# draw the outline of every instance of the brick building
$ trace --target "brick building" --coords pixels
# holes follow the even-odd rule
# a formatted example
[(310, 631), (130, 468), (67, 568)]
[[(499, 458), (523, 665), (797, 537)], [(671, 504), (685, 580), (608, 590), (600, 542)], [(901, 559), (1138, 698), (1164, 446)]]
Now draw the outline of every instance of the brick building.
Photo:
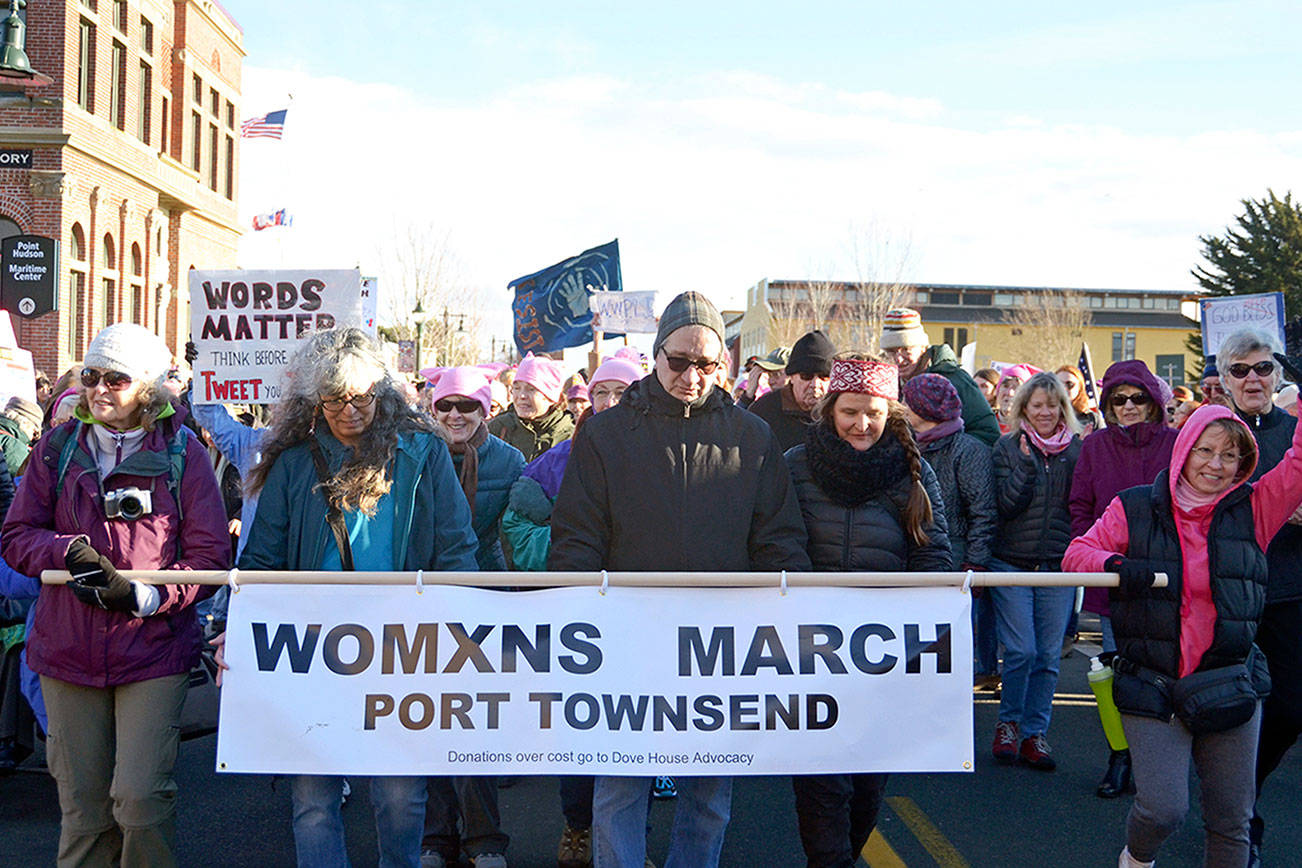
[(53, 78), (53, 84), (0, 95), (0, 148), (32, 149), (31, 169), (0, 168), (0, 237), (24, 233), (61, 239), (59, 311), (30, 320), (14, 317), (19, 344), (35, 353), (36, 364), (53, 377), (81, 358), (91, 337), (108, 322), (134, 321), (162, 335), (175, 350), (189, 334), (186, 274), (191, 267), (234, 266), (240, 232), (237, 220), (240, 97), (243, 54), (241, 29), (215, 0), (31, 0), (26, 10), (27, 53), (35, 69)]

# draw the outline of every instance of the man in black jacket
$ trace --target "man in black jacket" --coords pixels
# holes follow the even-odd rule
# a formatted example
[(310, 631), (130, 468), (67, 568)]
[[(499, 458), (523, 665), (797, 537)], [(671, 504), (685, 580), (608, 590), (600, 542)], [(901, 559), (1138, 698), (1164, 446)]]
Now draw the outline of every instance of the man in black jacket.
[(827, 392), (832, 361), (836, 351), (831, 341), (818, 329), (801, 337), (792, 348), (786, 367), (788, 382), (780, 389), (772, 391), (757, 399), (748, 408), (768, 423), (783, 451), (804, 442), (805, 430), (812, 421), (812, 412), (819, 399)]
[[(756, 416), (735, 406), (729, 396), (715, 385), (714, 373), (723, 353), (723, 321), (706, 297), (689, 291), (675, 298), (663, 312), (653, 350), (655, 371), (627, 388), (619, 404), (587, 421), (577, 435), (552, 516), (552, 546), (548, 568), (559, 571), (809, 571), (804, 525), (780, 448), (766, 425)], [(593, 847), (602, 865), (642, 868), (645, 858), (645, 829), (651, 778), (597, 777), (594, 797)], [(678, 780), (678, 810), (697, 813), (691, 822), (675, 822), (671, 851), (681, 854), (685, 865), (717, 866), (731, 805), (731, 777), (697, 777)]]

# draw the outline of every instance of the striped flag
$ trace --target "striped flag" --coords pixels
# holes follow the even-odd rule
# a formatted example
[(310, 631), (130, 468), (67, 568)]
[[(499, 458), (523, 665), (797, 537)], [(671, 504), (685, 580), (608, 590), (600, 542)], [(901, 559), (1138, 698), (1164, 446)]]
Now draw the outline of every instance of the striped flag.
[(252, 218), (252, 226), (255, 231), (259, 231), (276, 226), (283, 226), (287, 227), (292, 226), (292, 216), (288, 214), (286, 209), (283, 208), (271, 213), (256, 215)]
[(265, 138), (282, 139), (287, 109), (266, 113), (261, 116), (243, 121), (241, 125), (241, 138)]

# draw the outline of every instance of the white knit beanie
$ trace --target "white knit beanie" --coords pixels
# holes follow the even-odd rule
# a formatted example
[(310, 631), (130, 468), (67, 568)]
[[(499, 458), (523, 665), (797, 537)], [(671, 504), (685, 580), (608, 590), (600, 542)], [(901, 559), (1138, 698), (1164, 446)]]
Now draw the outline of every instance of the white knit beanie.
[(83, 366), (118, 371), (130, 375), (135, 381), (154, 381), (165, 375), (169, 369), (172, 361), (172, 353), (164, 342), (148, 329), (133, 323), (116, 323), (103, 328), (91, 342), (83, 360)]

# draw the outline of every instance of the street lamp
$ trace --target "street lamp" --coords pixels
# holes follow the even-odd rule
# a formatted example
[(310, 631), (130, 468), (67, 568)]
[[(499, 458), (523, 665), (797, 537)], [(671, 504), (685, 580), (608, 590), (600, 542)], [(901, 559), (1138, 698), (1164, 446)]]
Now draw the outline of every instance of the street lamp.
[(425, 322), (434, 314), (425, 311), (419, 298), (415, 308), (412, 312), (412, 317), (415, 323), (416, 338), (415, 343), (415, 367), (418, 374), (421, 369), (421, 354), (423, 327)]
[(18, 12), (27, 5), (26, 0), (9, 0), (9, 14), (0, 25), (3, 29), (3, 37), (0, 46), (0, 77), (14, 83), (37, 85), (47, 85), (53, 82), (51, 77), (37, 71), (33, 68), (25, 51), (25, 25)]

